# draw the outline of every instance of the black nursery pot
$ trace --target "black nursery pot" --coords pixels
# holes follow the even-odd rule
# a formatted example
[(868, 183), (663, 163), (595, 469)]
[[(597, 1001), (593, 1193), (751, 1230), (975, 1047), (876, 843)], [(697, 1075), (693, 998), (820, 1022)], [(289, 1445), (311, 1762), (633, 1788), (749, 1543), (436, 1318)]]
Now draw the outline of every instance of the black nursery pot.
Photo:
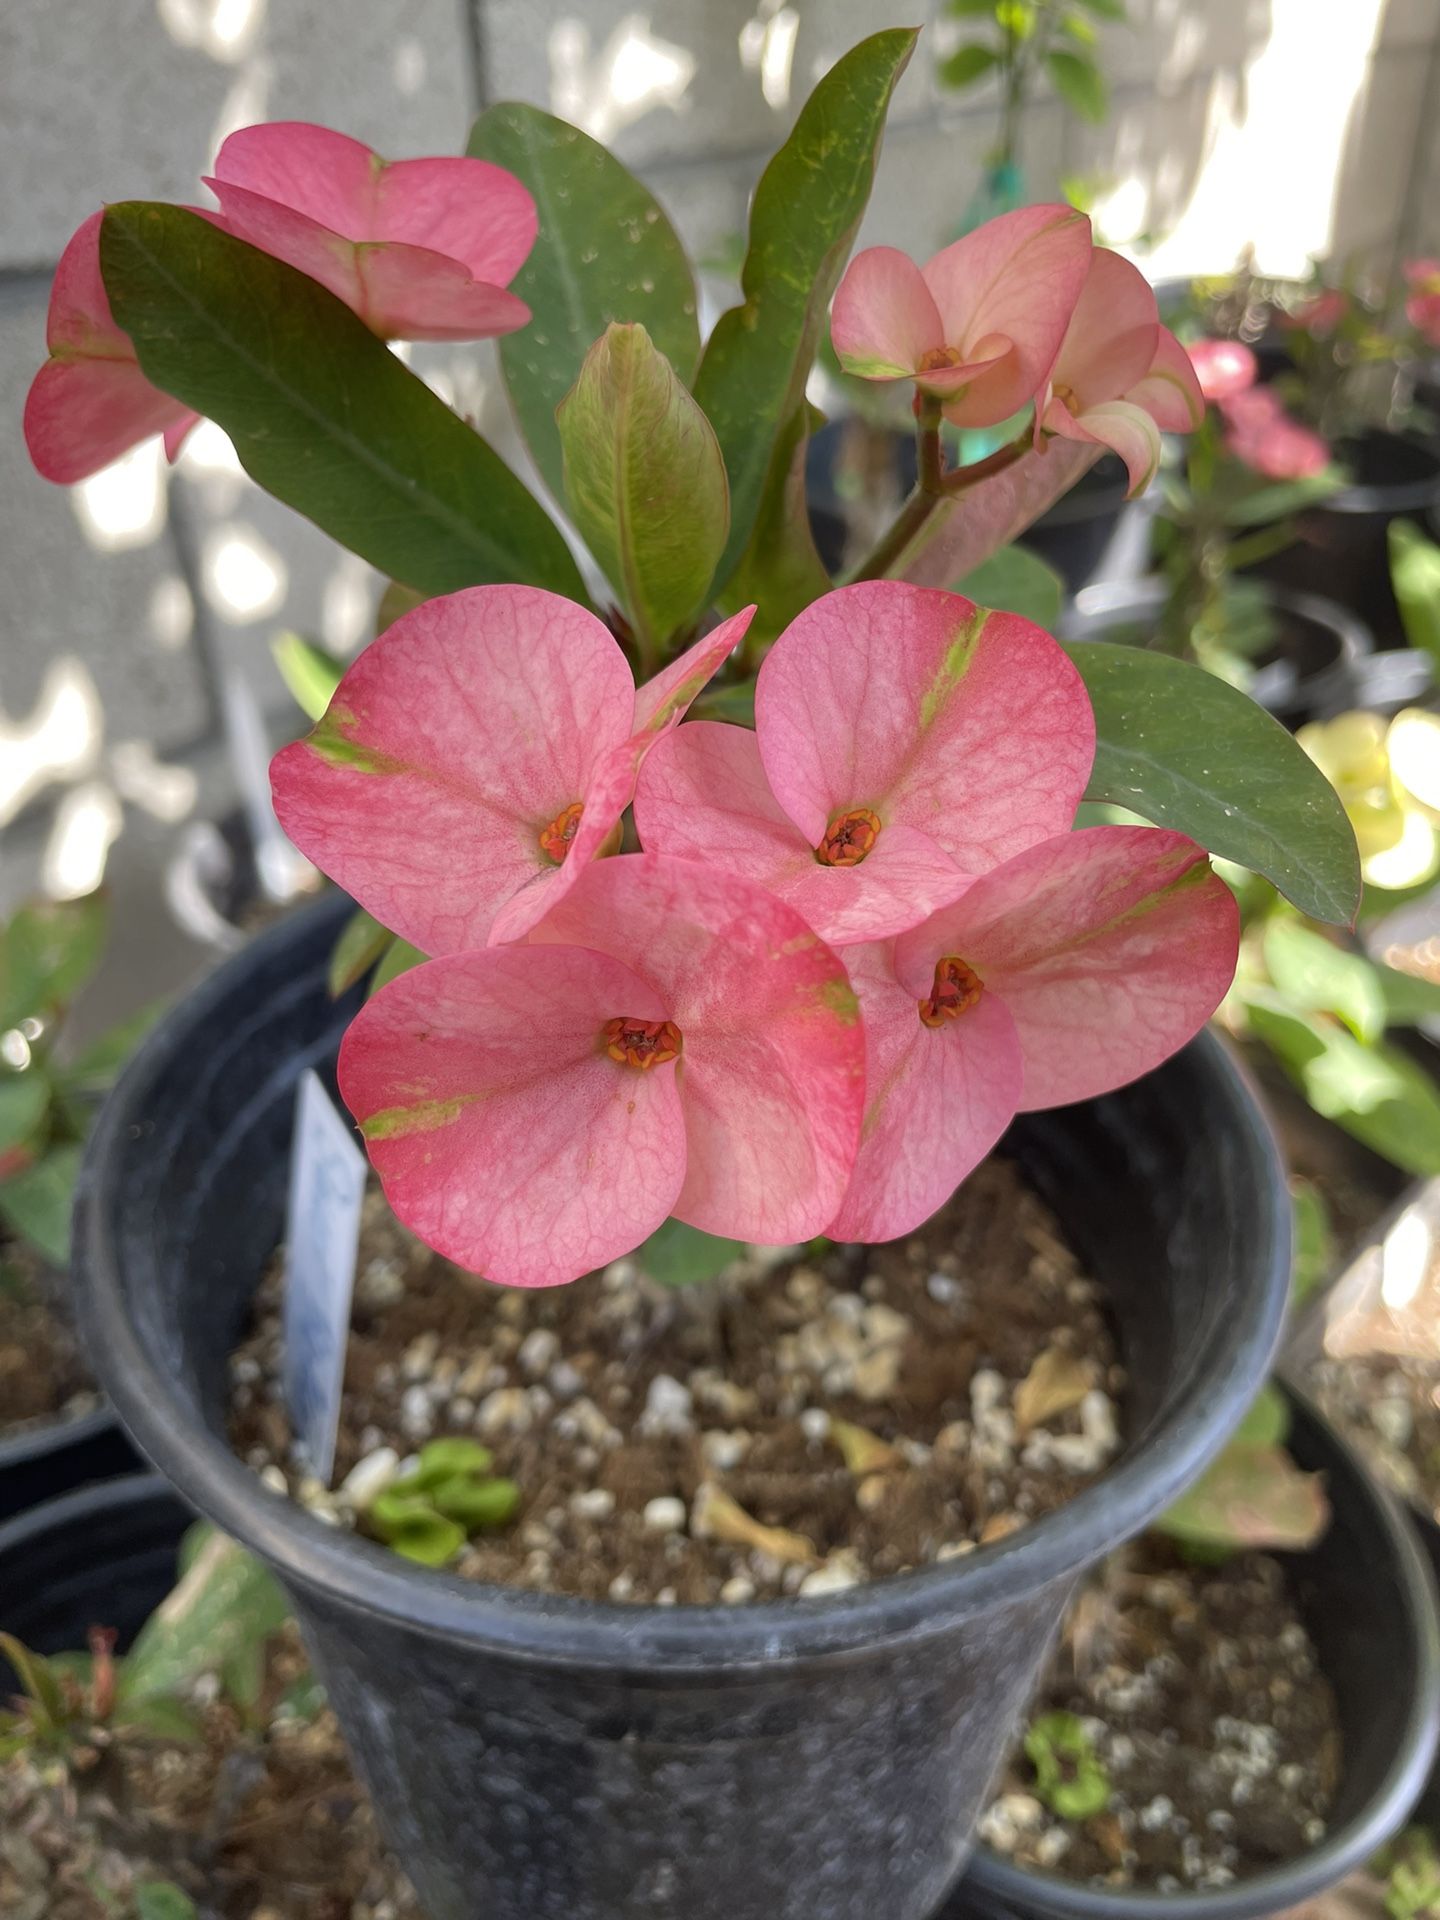
[(1335, 1694), (1341, 1723), (1342, 1777), (1324, 1840), (1309, 1853), (1215, 1891), (1166, 1893), (1091, 1886), (1023, 1869), (985, 1847), (978, 1847), (963, 1886), (964, 1904), (945, 1911), (949, 1920), (1156, 1920), (1258, 1920), (1305, 1902), (1361, 1865), (1404, 1823), (1424, 1786), (1440, 1731), (1440, 1636), (1434, 1575), (1396, 1501), (1373, 1484), (1357, 1456), (1315, 1409), (1291, 1390), (1293, 1420), (1288, 1445), (1301, 1467), (1324, 1472), (1333, 1518), (1323, 1539), (1304, 1555), (1284, 1555), (1296, 1598)]
[(422, 1570), (268, 1492), (223, 1440), (228, 1355), (281, 1226), (296, 1075), (332, 1060), (349, 1011), (328, 999), (325, 962), (350, 905), (338, 894), (276, 928), (226, 964), (153, 1033), (105, 1107), (83, 1169), (75, 1235), (92, 1347), (134, 1439), (194, 1506), (262, 1555), (286, 1586), (391, 1844), (434, 1920), (612, 1920), (637, 1913), (672, 1920), (925, 1920), (963, 1866), (992, 1774), (1080, 1572), (1169, 1503), (1215, 1452), (1263, 1381), (1288, 1285), (1289, 1207), (1273, 1145), (1238, 1069), (1208, 1035), (1140, 1083), (1107, 1098), (1017, 1122), (1009, 1143), (1085, 1258), (1111, 1289), (1131, 1381), (1128, 1449), (1100, 1482), (1026, 1531), (967, 1557), (820, 1600), (709, 1608), (627, 1607), (483, 1586)]
[[(34, 1651), (49, 1655), (83, 1648), (92, 1625), (116, 1629), (122, 1652), (175, 1583), (177, 1548), (193, 1518), (163, 1479), (153, 1474), (135, 1473), (49, 1501), (0, 1527), (0, 1627)], [(0, 1690), (9, 1691), (9, 1669), (0, 1662)]]
[[(1360, 670), (1375, 644), (1366, 626), (1343, 608), (1313, 595), (1266, 583), (1266, 595), (1276, 622), (1276, 637), (1271, 647), (1257, 661), (1251, 696), (1291, 727), (1357, 704)], [(1142, 645), (1155, 632), (1170, 590), (1166, 581), (1151, 577), (1133, 581), (1101, 583), (1084, 591), (1062, 616), (1059, 636), (1068, 641), (1112, 639)]]
[(1371, 626), (1382, 648), (1405, 645), (1404, 629), (1390, 582), (1388, 527), (1398, 517), (1422, 522), (1440, 502), (1440, 446), (1424, 440), (1374, 429), (1335, 445), (1335, 457), (1353, 475), (1350, 483), (1298, 516), (1296, 541), (1255, 570), (1263, 577), (1281, 585), (1315, 593), (1359, 614)]
[(0, 1521), (90, 1483), (133, 1472), (138, 1464), (133, 1450), (110, 1409), (104, 1406), (77, 1417), (27, 1425), (21, 1430), (0, 1438)]

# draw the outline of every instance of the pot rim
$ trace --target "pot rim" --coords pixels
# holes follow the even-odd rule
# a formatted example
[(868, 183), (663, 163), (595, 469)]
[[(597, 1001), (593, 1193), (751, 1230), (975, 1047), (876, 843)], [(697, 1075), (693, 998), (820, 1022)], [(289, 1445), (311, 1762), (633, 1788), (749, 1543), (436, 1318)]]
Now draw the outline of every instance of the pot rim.
[(1394, 1834), (1419, 1799), (1434, 1759), (1440, 1727), (1440, 1629), (1435, 1582), (1405, 1511), (1397, 1500), (1374, 1482), (1350, 1444), (1291, 1381), (1281, 1378), (1285, 1393), (1328, 1437), (1348, 1475), (1369, 1500), (1390, 1546), (1400, 1604), (1411, 1626), (1415, 1671), (1403, 1731), (1377, 1788), (1345, 1824), (1328, 1832), (1320, 1843), (1297, 1858), (1219, 1888), (1171, 1893), (1092, 1886), (1018, 1866), (978, 1842), (964, 1881), (1018, 1913), (1053, 1915), (1056, 1920), (1257, 1920), (1286, 1911), (1330, 1887), (1363, 1862)]
[(1314, 502), (1307, 511), (1347, 516), (1376, 515), (1391, 517), (1420, 512), (1432, 507), (1440, 511), (1440, 446), (1420, 433), (1395, 431), (1382, 427), (1366, 427), (1351, 435), (1342, 437), (1338, 444), (1342, 465), (1345, 445), (1363, 441), (1398, 443), (1429, 456), (1433, 469), (1428, 478), (1346, 483), (1330, 494)]
[[(1213, 1458), (1264, 1380), (1281, 1331), (1289, 1284), (1290, 1216), (1279, 1151), (1244, 1070), (1212, 1032), (1202, 1032), (1185, 1051), (1203, 1061), (1229, 1111), (1226, 1126), (1257, 1172), (1252, 1286), (1208, 1329), (1182, 1390), (1135, 1449), (1057, 1511), (974, 1554), (858, 1586), (837, 1595), (735, 1606), (662, 1607), (598, 1601), (485, 1584), (415, 1566), (350, 1530), (323, 1525), (295, 1501), (270, 1491), (176, 1389), (171, 1366), (142, 1342), (128, 1314), (116, 1244), (104, 1225), (155, 1080), (252, 971), (277, 958), (301, 934), (337, 929), (353, 904), (338, 892), (273, 927), (220, 967), (160, 1022), (128, 1066), (93, 1130), (77, 1190), (73, 1257), (89, 1351), (98, 1358), (111, 1401), (136, 1445), (192, 1505), (265, 1558), (283, 1579), (343, 1608), (536, 1664), (601, 1663), (651, 1678), (861, 1655), (878, 1646), (928, 1638), (1002, 1603), (1069, 1579), (1160, 1512)], [(278, 990), (276, 1001), (313, 995), (324, 956)], [(308, 1051), (315, 1063), (331, 1052), (328, 1039)], [(242, 1126), (264, 1093), (234, 1118)]]
[(0, 1478), (11, 1470), (90, 1439), (118, 1427), (119, 1423), (111, 1406), (103, 1399), (99, 1405), (73, 1416), (54, 1416), (40, 1419), (8, 1434), (0, 1433)]
[[(1130, 580), (1097, 582), (1082, 589), (1061, 617), (1061, 634), (1071, 642), (1089, 637), (1084, 630), (1094, 624), (1158, 609), (1169, 595), (1169, 583), (1160, 576), (1149, 574)], [(1356, 613), (1327, 597), (1264, 580), (1255, 581), (1270, 604), (1334, 633), (1340, 642), (1339, 658), (1307, 678), (1314, 679), (1376, 651), (1372, 630)]]
[(168, 1480), (159, 1473), (143, 1469), (92, 1483), (50, 1497), (0, 1523), (0, 1556), (29, 1548), (34, 1539), (55, 1529), (88, 1522), (99, 1509), (139, 1507), (162, 1497), (179, 1506), (186, 1505)]

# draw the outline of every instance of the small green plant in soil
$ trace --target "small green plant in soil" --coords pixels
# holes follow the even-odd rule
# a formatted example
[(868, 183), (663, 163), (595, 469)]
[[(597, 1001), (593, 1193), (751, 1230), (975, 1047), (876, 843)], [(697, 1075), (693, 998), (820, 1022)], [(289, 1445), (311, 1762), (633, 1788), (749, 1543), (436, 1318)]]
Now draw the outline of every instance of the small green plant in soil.
[(1383, 1880), (1385, 1892), (1384, 1907), (1391, 1920), (1436, 1920), (1440, 1913), (1440, 1857), (1433, 1834), (1427, 1828), (1416, 1826), (1408, 1829), (1386, 1848), (1374, 1863), (1374, 1870)]
[(1056, 1710), (1040, 1716), (1032, 1722), (1024, 1738), (1024, 1751), (1034, 1770), (1036, 1796), (1056, 1814), (1067, 1820), (1083, 1821), (1104, 1812), (1109, 1804), (1112, 1784), (1078, 1715)]
[(502, 1527), (515, 1517), (520, 1501), (520, 1489), (513, 1480), (490, 1474), (493, 1458), (488, 1449), (461, 1436), (434, 1440), (422, 1449), (415, 1469), (377, 1493), (364, 1513), (370, 1530), (397, 1554), (424, 1565), (438, 1567), (448, 1564), (473, 1536)]
[(1274, 1385), (1264, 1387), (1234, 1435), (1211, 1466), (1154, 1524), (1154, 1530), (1174, 1540), (1187, 1558), (1202, 1564), (1218, 1562), (1247, 1549), (1260, 1548), (1300, 1551), (1314, 1545), (1324, 1532), (1330, 1518), (1322, 1477), (1300, 1469), (1285, 1446), (1289, 1420), (1287, 1403)]

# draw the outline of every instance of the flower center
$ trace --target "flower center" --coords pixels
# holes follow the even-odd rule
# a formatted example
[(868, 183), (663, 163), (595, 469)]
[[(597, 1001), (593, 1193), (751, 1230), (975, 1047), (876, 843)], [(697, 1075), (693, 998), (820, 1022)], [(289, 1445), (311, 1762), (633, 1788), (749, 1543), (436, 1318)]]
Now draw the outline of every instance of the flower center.
[(936, 963), (932, 993), (929, 998), (918, 1003), (920, 1021), (932, 1029), (957, 1018), (975, 1006), (981, 998), (984, 990), (983, 983), (978, 975), (966, 962), (955, 956), (944, 956)]
[(620, 1016), (606, 1022), (601, 1031), (607, 1055), (619, 1064), (635, 1067), (644, 1071), (656, 1065), (669, 1063), (678, 1057), (682, 1049), (682, 1034), (672, 1021), (643, 1021)]
[(946, 345), (925, 351), (919, 362), (918, 371), (923, 372), (958, 366), (962, 364), (962, 355), (958, 349)]
[(847, 867), (858, 865), (873, 848), (881, 830), (881, 821), (876, 813), (867, 808), (855, 808), (839, 814), (832, 820), (815, 852), (817, 861), (823, 865)]
[(540, 834), (539, 844), (542, 851), (556, 866), (563, 865), (583, 814), (583, 802), (577, 800), (562, 810)]
[(1070, 410), (1075, 410), (1077, 402), (1077, 396), (1073, 387), (1066, 383), (1061, 383), (1054, 386), (1052, 390), (1052, 397), (1058, 400)]

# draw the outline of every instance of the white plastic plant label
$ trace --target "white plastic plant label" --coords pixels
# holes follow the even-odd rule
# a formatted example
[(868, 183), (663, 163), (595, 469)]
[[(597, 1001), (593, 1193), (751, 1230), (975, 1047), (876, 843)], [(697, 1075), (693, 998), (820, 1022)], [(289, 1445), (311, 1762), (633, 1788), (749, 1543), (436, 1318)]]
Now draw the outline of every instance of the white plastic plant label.
[(318, 1074), (308, 1069), (299, 1081), (290, 1174), (283, 1304), (283, 1387), (293, 1430), (304, 1449), (312, 1472), (328, 1487), (333, 1470), (367, 1162), (348, 1120), (336, 1108)]

